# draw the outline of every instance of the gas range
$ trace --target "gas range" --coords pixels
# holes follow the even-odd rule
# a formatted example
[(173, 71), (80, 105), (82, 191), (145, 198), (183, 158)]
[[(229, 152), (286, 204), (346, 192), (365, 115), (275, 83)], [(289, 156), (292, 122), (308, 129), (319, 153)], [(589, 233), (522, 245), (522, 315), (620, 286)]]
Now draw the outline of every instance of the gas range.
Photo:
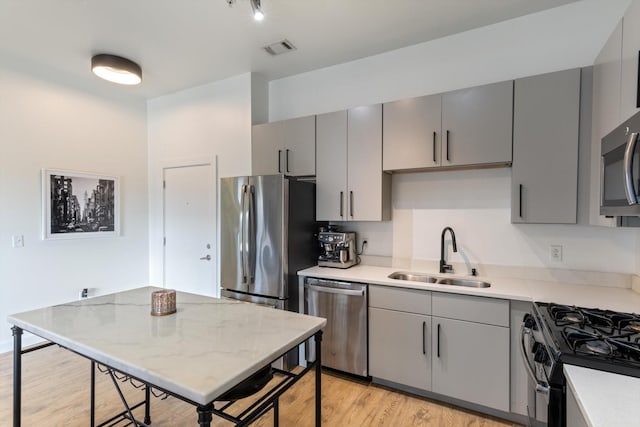
[(606, 310), (537, 302), (530, 313), (524, 316), (521, 328), (521, 346), (524, 364), (529, 376), (528, 416), (530, 425), (539, 425), (541, 421), (549, 427), (566, 427), (566, 381), (563, 371), (563, 365), (567, 364), (636, 377), (640, 377), (640, 315), (632, 313), (623, 313)]
[(536, 308), (542, 319), (542, 323), (547, 330), (544, 336), (551, 337), (551, 342), (545, 340), (557, 362), (564, 363), (621, 374), (640, 377), (640, 315), (629, 313), (622, 313), (613, 311), (546, 303), (536, 303)]

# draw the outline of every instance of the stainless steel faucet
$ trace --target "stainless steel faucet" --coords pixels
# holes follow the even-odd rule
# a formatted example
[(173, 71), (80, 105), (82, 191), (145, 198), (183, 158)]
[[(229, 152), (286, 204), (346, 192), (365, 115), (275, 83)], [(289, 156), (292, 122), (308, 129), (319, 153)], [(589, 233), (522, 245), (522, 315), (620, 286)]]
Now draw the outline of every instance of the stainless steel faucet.
[(446, 232), (449, 231), (451, 235), (453, 248), (453, 252), (457, 252), (457, 247), (455, 235), (454, 230), (450, 227), (445, 227), (442, 232), (441, 237), (441, 254), (439, 266), (439, 273), (445, 273), (452, 270), (452, 265), (446, 264), (445, 260), (445, 256), (444, 241)]

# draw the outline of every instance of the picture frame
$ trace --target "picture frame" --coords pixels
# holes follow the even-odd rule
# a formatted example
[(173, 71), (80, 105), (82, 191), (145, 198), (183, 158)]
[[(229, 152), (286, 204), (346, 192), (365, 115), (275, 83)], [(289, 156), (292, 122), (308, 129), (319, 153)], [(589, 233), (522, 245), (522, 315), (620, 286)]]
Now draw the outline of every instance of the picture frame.
[(42, 212), (43, 240), (74, 239), (105, 237), (115, 237), (120, 235), (120, 220), (119, 177), (93, 173), (53, 169), (42, 169)]

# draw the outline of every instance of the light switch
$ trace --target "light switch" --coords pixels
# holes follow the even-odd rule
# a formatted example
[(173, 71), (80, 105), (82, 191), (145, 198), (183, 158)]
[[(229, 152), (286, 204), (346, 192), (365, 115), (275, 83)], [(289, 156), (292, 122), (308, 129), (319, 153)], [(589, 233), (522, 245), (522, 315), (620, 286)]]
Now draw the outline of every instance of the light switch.
[(12, 247), (15, 248), (19, 248), (24, 246), (24, 236), (22, 235), (13, 235), (12, 238)]

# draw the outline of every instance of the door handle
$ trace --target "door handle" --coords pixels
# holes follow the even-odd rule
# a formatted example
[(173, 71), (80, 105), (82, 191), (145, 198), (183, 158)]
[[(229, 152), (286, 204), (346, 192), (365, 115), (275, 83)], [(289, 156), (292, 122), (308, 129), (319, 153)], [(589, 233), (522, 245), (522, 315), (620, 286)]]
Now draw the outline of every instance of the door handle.
[(200, 258), (200, 260), (204, 260), (209, 261), (211, 260), (211, 255), (207, 254), (206, 256)]
[(639, 134), (634, 132), (631, 135), (628, 140), (624, 155), (624, 162), (625, 192), (628, 204), (630, 205), (634, 205), (638, 203), (635, 186), (633, 180), (633, 160)]
[(439, 323), (437, 326), (437, 357), (440, 358), (440, 334), (441, 326)]
[(340, 193), (340, 209), (339, 213), (341, 218), (343, 217), (343, 205), (344, 193), (342, 190)]
[(364, 296), (364, 288), (358, 289), (359, 290), (353, 289), (346, 289), (321, 286), (306, 284), (305, 288), (309, 290), (324, 293), (328, 293), (340, 295), (353, 296)]
[(523, 204), (522, 198), (523, 194), (523, 185), (521, 184), (519, 184), (519, 217), (522, 218), (523, 216), (522, 204)]
[(353, 195), (353, 191), (350, 191), (350, 215), (352, 219), (354, 215), (353, 212), (353, 203), (354, 199)]
[(278, 150), (278, 173), (281, 173), (281, 156), (282, 150)]
[(529, 362), (527, 355), (527, 351), (525, 347), (526, 343), (525, 342), (526, 337), (531, 333), (531, 329), (527, 328), (522, 323), (520, 334), (520, 349), (521, 355), (523, 359), (523, 363), (530, 379), (534, 382), (535, 386), (535, 390), (537, 393), (546, 394), (548, 395), (550, 390), (549, 386), (545, 384), (541, 384), (536, 377), (534, 371)]
[(286, 149), (285, 152), (285, 169), (288, 174), (290, 172), (289, 167), (289, 154), (290, 150), (288, 149)]
[(434, 163), (437, 163), (436, 152), (436, 131), (434, 131), (433, 134), (433, 159)]
[(449, 150), (450, 132), (448, 129), (446, 132), (446, 160), (449, 161), (450, 161)]
[(426, 331), (426, 321), (423, 321), (422, 326), (422, 345), (423, 355), (426, 355), (426, 337), (425, 339)]

